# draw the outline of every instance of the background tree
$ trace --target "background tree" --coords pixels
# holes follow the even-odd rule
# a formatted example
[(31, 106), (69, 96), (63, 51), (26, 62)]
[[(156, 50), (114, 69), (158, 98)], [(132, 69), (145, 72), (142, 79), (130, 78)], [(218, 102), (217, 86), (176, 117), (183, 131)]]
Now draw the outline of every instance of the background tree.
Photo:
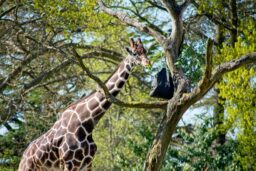
[[(163, 0), (151, 0), (141, 1), (133, 0), (121, 1), (117, 0), (101, 1), (91, 0), (59, 1), (28, 0), (12, 1), (0, 0), (0, 34), (1, 40), (0, 57), (0, 123), (2, 127), (1, 131), (8, 130), (0, 139), (1, 145), (0, 157), (4, 168), (16, 167), (21, 153), (30, 141), (49, 128), (64, 108), (73, 101), (87, 94), (100, 84), (99, 80), (105, 80), (122, 59), (124, 46), (128, 43), (129, 37), (141, 36), (148, 49), (148, 54), (154, 63), (150, 73), (154, 73), (167, 64), (175, 81), (176, 89), (174, 96), (170, 101), (164, 101), (148, 97), (151, 77), (148, 70), (142, 72), (140, 67), (135, 70), (125, 89), (118, 98), (114, 100), (115, 104), (99, 124), (94, 136), (99, 149), (94, 162), (94, 169), (99, 170), (141, 170), (144, 164), (144, 170), (160, 170), (161, 166), (165, 169), (201, 169), (206, 168), (214, 170), (226, 168), (230, 165), (230, 169), (242, 166), (245, 170), (254, 168), (255, 128), (255, 65), (256, 59), (255, 46), (255, 3), (251, 0), (242, 1), (228, 0), (223, 2), (194, 0), (181, 1)], [(217, 82), (217, 101), (204, 101), (203, 106), (217, 104), (222, 108), (215, 112), (218, 124), (213, 124), (211, 119), (204, 119), (202, 126), (192, 125), (194, 136), (181, 133), (183, 129), (178, 124), (184, 113), (214, 87)], [(75, 57), (74, 48), (77, 52), (88, 70), (83, 70)], [(215, 146), (215, 139), (225, 136), (225, 143)], [(234, 130), (235, 139), (231, 139), (228, 135)], [(232, 154), (228, 155), (232, 148), (236, 149)], [(211, 162), (214, 155), (220, 157)], [(224, 160), (227, 166), (220, 167)], [(231, 71), (222, 78), (224, 73)], [(185, 124), (185, 128), (192, 127)], [(191, 160), (185, 156), (191, 156)]]

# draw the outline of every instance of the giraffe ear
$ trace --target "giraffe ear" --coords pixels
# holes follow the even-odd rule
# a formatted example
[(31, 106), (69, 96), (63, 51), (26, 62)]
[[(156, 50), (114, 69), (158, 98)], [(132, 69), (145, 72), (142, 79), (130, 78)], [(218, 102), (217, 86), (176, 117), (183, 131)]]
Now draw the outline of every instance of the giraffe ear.
[(138, 38), (137, 43), (138, 45), (142, 45), (142, 42), (140, 38)]
[(129, 47), (125, 47), (126, 51), (131, 55), (133, 55), (132, 51)]
[(135, 48), (135, 43), (133, 38), (130, 38), (130, 44), (131, 48)]

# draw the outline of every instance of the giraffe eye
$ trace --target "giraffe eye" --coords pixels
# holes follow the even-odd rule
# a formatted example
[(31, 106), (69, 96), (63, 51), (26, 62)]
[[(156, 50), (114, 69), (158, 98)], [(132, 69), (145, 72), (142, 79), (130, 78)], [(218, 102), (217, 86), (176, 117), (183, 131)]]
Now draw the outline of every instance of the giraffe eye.
[(135, 59), (139, 59), (139, 54), (134, 52), (132, 54)]

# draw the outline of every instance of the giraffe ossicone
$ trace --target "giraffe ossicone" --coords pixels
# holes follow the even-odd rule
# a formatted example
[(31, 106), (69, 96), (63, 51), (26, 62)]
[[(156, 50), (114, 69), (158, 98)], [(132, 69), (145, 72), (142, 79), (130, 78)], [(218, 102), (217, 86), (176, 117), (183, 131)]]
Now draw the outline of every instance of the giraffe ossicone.
[[(111, 102), (107, 100), (103, 92), (96, 90), (88, 96), (72, 104), (62, 113), (60, 117), (46, 133), (30, 143), (30, 144), (24, 152), (19, 167), (19, 171), (83, 171), (92, 169), (92, 161), (97, 149), (92, 137), (92, 132), (98, 122), (111, 105)], [(118, 68), (105, 83), (111, 95), (117, 96), (127, 80), (134, 65), (140, 64), (144, 66), (151, 64), (148, 58), (147, 59), (146, 51), (140, 39), (135, 42), (132, 38), (130, 42), (131, 47), (128, 51), (128, 55), (120, 64)]]

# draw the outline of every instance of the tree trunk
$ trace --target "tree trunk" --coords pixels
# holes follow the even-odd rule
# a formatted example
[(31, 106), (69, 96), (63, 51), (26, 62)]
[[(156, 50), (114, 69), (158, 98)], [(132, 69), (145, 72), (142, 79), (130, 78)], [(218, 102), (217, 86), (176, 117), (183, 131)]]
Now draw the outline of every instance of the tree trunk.
[(225, 99), (221, 99), (221, 97), (219, 97), (219, 91), (220, 90), (216, 89), (217, 97), (216, 97), (217, 102), (214, 106), (214, 113), (213, 115), (214, 119), (213, 123), (214, 121), (214, 127), (217, 128), (217, 135), (218, 133), (216, 140), (216, 145), (223, 145), (225, 143), (226, 139), (225, 136), (226, 138), (226, 133), (224, 132), (219, 132), (219, 130), (218, 130), (223, 123), (224, 117), (224, 107), (222, 103), (220, 102)]
[[(156, 171), (160, 170), (162, 163), (164, 160), (165, 155), (171, 140), (171, 136), (174, 132), (179, 121), (186, 110), (187, 110), (188, 106), (181, 105), (177, 105), (178, 101), (176, 101), (176, 102), (168, 104), (168, 111), (162, 120), (158, 129), (158, 131), (153, 143), (152, 147), (149, 153), (148, 152), (147, 160), (144, 166), (144, 171)], [(167, 115), (169, 114), (173, 114), (172, 115), (169, 120)]]
[(198, 98), (186, 98), (188, 97), (184, 94), (187, 85), (185, 80), (179, 80), (179, 86), (177, 92), (176, 92), (174, 97), (170, 100), (167, 107), (167, 111), (162, 120), (158, 128), (158, 131), (153, 142), (153, 144), (147, 156), (147, 159), (144, 165), (144, 171), (159, 171), (161, 167), (164, 160), (165, 155), (171, 140), (173, 134), (175, 130), (178, 123), (185, 112), (196, 100)]
[[(101, 10), (102, 10), (110, 15), (115, 17), (127, 25), (135, 28), (140, 31), (152, 36), (160, 44), (164, 51), (166, 58), (167, 64), (171, 72), (174, 79), (175, 85), (177, 88), (173, 98), (168, 101), (167, 112), (163, 117), (152, 145), (148, 152), (146, 160), (144, 164), (144, 171), (159, 171), (160, 169), (173, 134), (179, 121), (187, 109), (203, 97), (214, 85), (218, 81), (219, 81), (224, 73), (234, 70), (241, 66), (251, 63), (256, 63), (256, 52), (250, 53), (242, 56), (238, 59), (236, 59), (220, 64), (213, 69), (211, 50), (212, 48), (212, 41), (208, 41), (211, 43), (207, 43), (206, 56), (206, 67), (203, 77), (196, 87), (191, 92), (187, 94), (188, 86), (188, 81), (180, 68), (176, 68), (175, 64), (179, 56), (179, 51), (183, 36), (183, 28), (182, 13), (191, 1), (196, 7), (200, 6), (194, 1), (187, 0), (180, 4), (177, 4), (176, 1), (165, 0), (161, 0), (161, 8), (168, 12), (172, 22), (171, 35), (165, 36), (163, 32), (134, 18), (132, 18), (127, 14), (107, 7), (103, 0), (98, 1)], [(208, 13), (207, 16), (215, 22), (218, 23), (223, 23), (213, 17), (215, 16)], [(225, 28), (230, 29), (230, 26), (225, 24)], [(229, 1), (235, 2), (231, 0)]]

